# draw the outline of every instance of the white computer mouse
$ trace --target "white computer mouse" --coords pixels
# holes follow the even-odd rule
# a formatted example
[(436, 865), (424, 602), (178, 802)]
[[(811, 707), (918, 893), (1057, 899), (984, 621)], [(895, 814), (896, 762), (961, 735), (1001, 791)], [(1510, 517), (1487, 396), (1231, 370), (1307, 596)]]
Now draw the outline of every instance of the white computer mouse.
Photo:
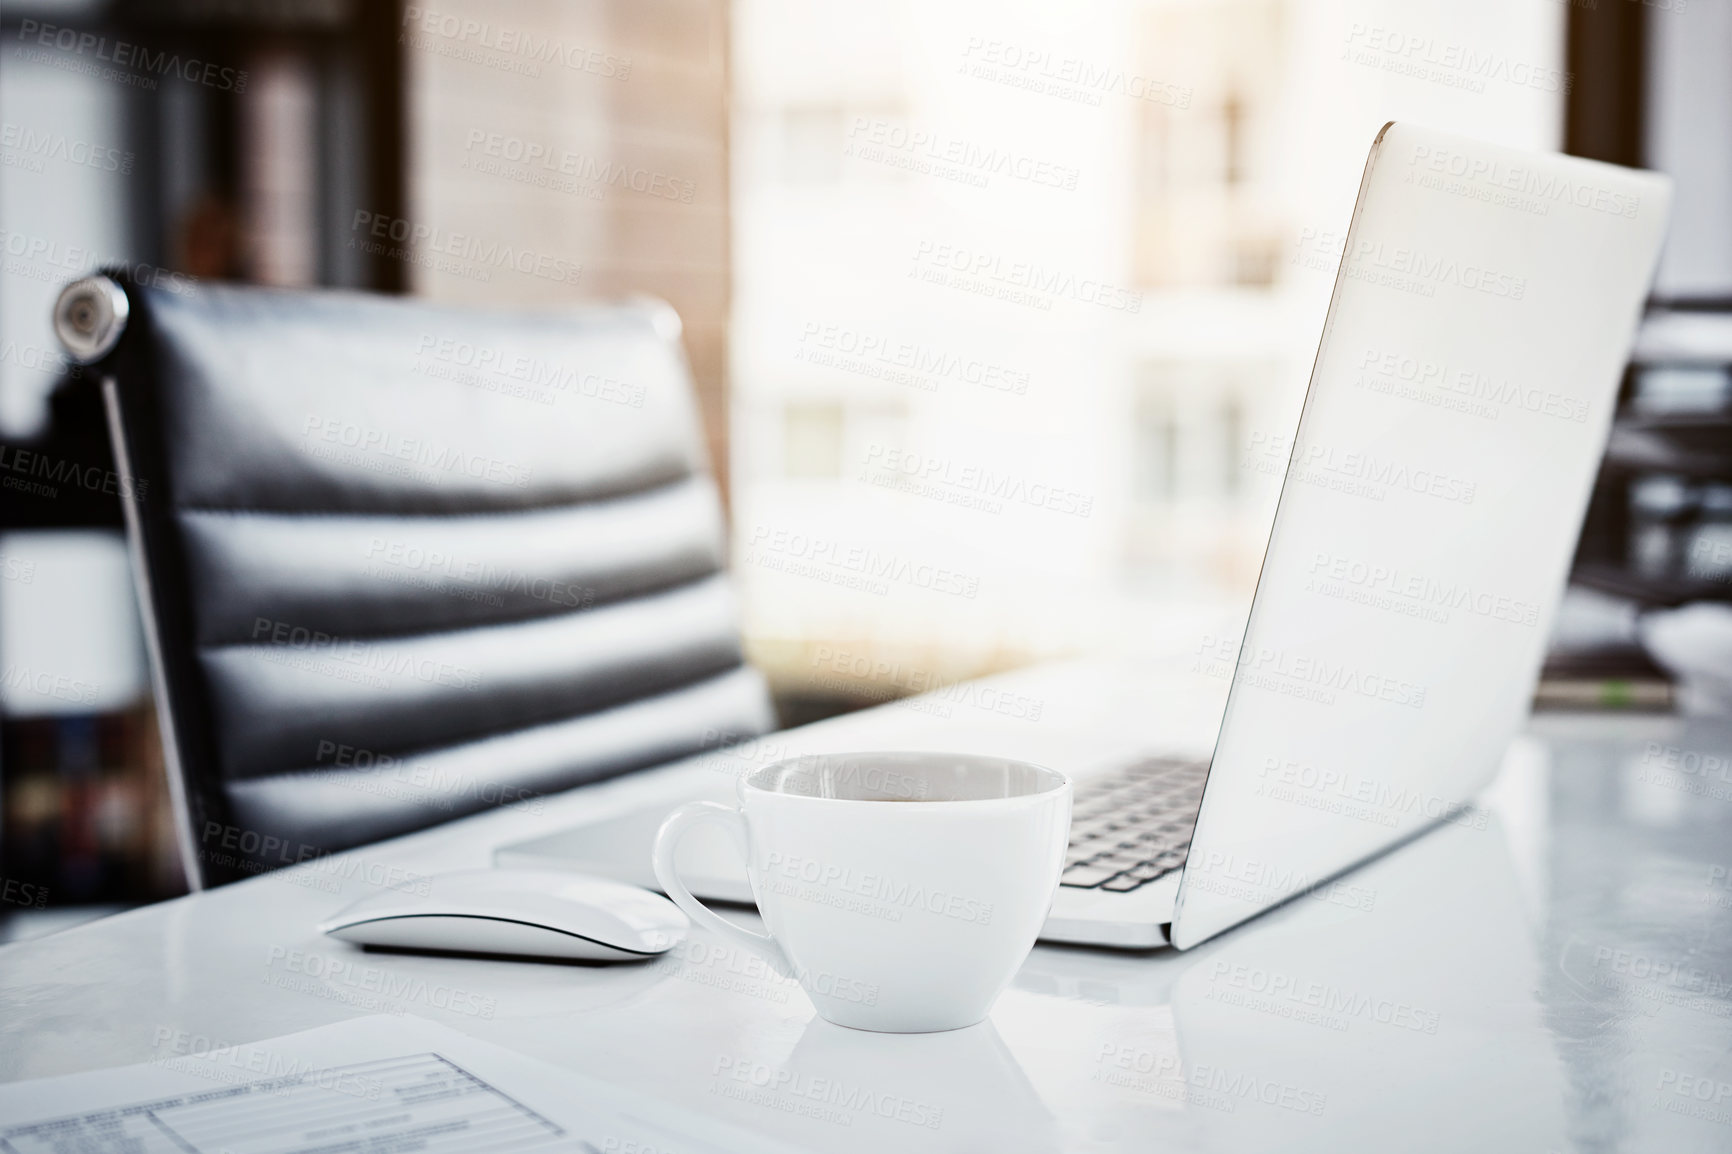
[(430, 876), (424, 885), (388, 890), (351, 905), (318, 927), (324, 933), (359, 945), (408, 950), (530, 956), (593, 961), (623, 961), (657, 956), (677, 945), (689, 928), (688, 918), (667, 898), (636, 886), (584, 874), (520, 869), (482, 869)]

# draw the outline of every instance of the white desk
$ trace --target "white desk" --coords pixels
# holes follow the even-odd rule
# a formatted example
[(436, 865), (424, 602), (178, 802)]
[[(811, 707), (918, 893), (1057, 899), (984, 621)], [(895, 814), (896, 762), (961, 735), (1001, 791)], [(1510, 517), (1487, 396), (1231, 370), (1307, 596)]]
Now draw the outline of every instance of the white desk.
[[(599, 968), (365, 954), (315, 934), (313, 924), (389, 876), (486, 865), (493, 847), (608, 807), (626, 807), (715, 768), (675, 767), (550, 799), (541, 813), (495, 812), (349, 854), (0, 949), (0, 1082), (164, 1057), (176, 1031), (239, 1044), (371, 1012), (401, 1010), (815, 1150), (1261, 1150), (1374, 1151), (1729, 1150), (1732, 1137), (1732, 726), (1666, 718), (1540, 717), (1512, 752), (1483, 821), (1439, 829), (1351, 876), (1375, 896), (1370, 911), (1304, 898), (1185, 955), (1038, 947), (985, 1026), (938, 1036), (868, 1036), (821, 1023), (797, 988), (701, 933), (662, 963)], [(1013, 752), (1040, 759), (1072, 744), (1101, 757), (1126, 747), (1129, 717), (1204, 739), (1214, 725), (1208, 702), (1150, 699), (1076, 671), (1042, 670), (999, 681), (1045, 704)], [(899, 704), (770, 739), (763, 757), (802, 747), (846, 747), (862, 725), (891, 726), (904, 743), (968, 747), (981, 708), (954, 700), (918, 710)], [(820, 1105), (771, 1084), (826, 1096), (824, 1078), (890, 1114)]]

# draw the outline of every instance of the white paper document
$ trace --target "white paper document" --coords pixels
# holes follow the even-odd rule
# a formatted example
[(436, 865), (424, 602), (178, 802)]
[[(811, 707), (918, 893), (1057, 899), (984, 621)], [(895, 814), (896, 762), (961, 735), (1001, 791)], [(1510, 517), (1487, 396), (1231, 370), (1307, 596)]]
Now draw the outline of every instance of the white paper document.
[(518, 1054), (421, 1019), (373, 1016), (250, 1045), (214, 1048), (171, 1037), (159, 1040), (170, 1057), (139, 1065), (0, 1086), (0, 1153), (21, 1154), (75, 1151), (83, 1154), (500, 1154), (523, 1151), (592, 1154), (661, 1154), (676, 1151), (757, 1151), (776, 1147), (774, 1142)]

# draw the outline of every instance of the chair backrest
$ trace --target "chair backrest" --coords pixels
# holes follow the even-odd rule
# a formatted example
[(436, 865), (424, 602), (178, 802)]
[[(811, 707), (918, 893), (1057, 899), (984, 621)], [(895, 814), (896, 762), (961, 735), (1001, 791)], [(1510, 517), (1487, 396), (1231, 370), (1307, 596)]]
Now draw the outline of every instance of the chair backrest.
[(669, 760), (772, 725), (765, 685), (743, 660), (723, 551), (723, 526), (672, 309), (656, 302), (510, 315), (359, 294), (131, 283), (115, 277), (123, 331), (90, 370), (101, 375), (126, 508), (189, 881), (211, 885)]

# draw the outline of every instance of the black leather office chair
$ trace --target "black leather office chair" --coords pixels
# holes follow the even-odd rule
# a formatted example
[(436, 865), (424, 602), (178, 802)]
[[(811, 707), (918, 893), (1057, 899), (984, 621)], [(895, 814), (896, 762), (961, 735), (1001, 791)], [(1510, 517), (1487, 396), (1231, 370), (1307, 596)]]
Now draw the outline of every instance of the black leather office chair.
[(86, 278), (62, 293), (55, 324), (70, 352), (100, 377), (117, 460), (189, 880), (206, 886), (680, 757), (724, 735), (761, 733), (772, 725), (766, 688), (743, 660), (723, 557), (722, 513), (706, 464), (676, 316), (665, 304), (632, 304), (539, 315), (484, 312), (367, 295), (131, 282), (121, 276)]

